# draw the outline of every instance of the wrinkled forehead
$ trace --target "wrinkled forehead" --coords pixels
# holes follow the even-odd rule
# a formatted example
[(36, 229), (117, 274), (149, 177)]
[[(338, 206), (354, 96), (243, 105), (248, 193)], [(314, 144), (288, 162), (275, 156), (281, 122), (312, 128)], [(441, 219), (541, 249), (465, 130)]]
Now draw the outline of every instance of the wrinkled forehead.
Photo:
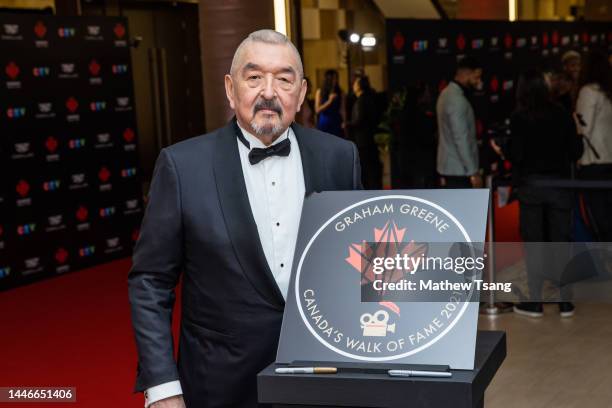
[(288, 44), (272, 44), (261, 42), (251, 42), (245, 46), (238, 57), (237, 75), (247, 70), (251, 70), (255, 69), (265, 72), (277, 73), (282, 72), (292, 73), (300, 77), (300, 65), (295, 51)]

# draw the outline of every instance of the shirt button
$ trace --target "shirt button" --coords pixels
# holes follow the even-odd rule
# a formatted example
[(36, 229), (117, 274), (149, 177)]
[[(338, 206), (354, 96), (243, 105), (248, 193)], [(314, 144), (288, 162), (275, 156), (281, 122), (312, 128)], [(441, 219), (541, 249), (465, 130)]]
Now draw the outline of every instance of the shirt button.
[(280, 223), (278, 222), (277, 221), (276, 226), (280, 226)]
[(280, 264), (281, 268), (284, 267), (284, 264), (282, 263)]
[(272, 183), (272, 186), (275, 186), (276, 185), (275, 181), (272, 181), (271, 185)]

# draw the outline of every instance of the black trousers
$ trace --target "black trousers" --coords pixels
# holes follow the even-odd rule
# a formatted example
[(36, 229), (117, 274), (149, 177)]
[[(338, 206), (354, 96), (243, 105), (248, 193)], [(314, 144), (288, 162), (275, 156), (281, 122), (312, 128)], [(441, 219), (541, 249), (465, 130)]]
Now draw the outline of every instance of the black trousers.
[[(609, 213), (612, 209), (612, 190), (600, 189), (590, 189), (582, 191), (588, 215), (596, 240), (604, 242), (612, 242), (612, 218)], [(597, 164), (582, 167), (580, 171), (580, 179), (605, 180), (612, 181), (612, 165), (608, 164)]]
[(447, 188), (473, 188), (469, 176), (453, 176), (441, 175), (445, 179), (446, 183), (444, 187)]
[[(556, 251), (557, 247), (550, 244), (537, 245), (536, 242), (569, 242), (571, 237), (572, 191), (565, 189), (560, 189), (525, 186), (520, 186), (518, 192), (520, 214), (519, 215), (520, 232), (523, 241), (527, 242), (525, 254), (530, 300), (537, 301), (542, 299), (542, 289), (544, 280), (549, 280), (558, 287), (561, 281), (561, 277), (569, 260), (569, 253), (564, 250), (568, 247), (563, 245), (564, 251)], [(567, 293), (562, 297), (566, 298), (571, 294)]]

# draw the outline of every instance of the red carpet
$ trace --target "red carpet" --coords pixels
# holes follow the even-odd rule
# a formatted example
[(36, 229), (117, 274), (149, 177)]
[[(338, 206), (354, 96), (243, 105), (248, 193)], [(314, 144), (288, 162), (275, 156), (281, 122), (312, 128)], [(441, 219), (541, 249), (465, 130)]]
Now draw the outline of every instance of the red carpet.
[(0, 386), (76, 386), (77, 403), (13, 403), (0, 405), (18, 407), (142, 407), (144, 400), (141, 394), (132, 394), (137, 360), (135, 345), (131, 328), (127, 290), (127, 275), (131, 261), (125, 259), (0, 293)]

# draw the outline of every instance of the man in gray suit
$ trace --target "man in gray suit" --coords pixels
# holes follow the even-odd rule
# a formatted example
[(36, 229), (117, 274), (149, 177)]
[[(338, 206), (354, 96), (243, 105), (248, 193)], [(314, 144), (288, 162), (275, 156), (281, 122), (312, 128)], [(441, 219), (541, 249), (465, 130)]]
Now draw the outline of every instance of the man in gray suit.
[[(249, 35), (236, 50), (229, 74), (225, 76), (226, 95), (236, 115), (227, 125), (208, 134), (186, 140), (162, 150), (156, 164), (140, 236), (134, 251), (133, 266), (128, 279), (132, 318), (139, 358), (135, 391), (145, 391), (145, 405), (155, 408), (257, 407), (256, 374), (274, 360), (278, 341), (304, 196), (315, 191), (360, 189), (361, 176), (357, 149), (351, 142), (293, 123), (306, 94), (303, 66), (297, 50), (285, 36), (272, 30), (260, 30)], [(175, 362), (171, 323), (175, 288), (182, 274), (182, 310), (178, 358)]]
[(482, 187), (482, 179), (479, 173), (479, 163), (475, 119), (472, 107), (465, 94), (481, 84), (482, 69), (478, 61), (471, 57), (465, 57), (459, 61), (454, 79), (449, 84), (440, 94), (436, 106), (439, 136), (437, 160), (437, 170), (442, 178), (441, 182), (444, 187), (457, 188)]

